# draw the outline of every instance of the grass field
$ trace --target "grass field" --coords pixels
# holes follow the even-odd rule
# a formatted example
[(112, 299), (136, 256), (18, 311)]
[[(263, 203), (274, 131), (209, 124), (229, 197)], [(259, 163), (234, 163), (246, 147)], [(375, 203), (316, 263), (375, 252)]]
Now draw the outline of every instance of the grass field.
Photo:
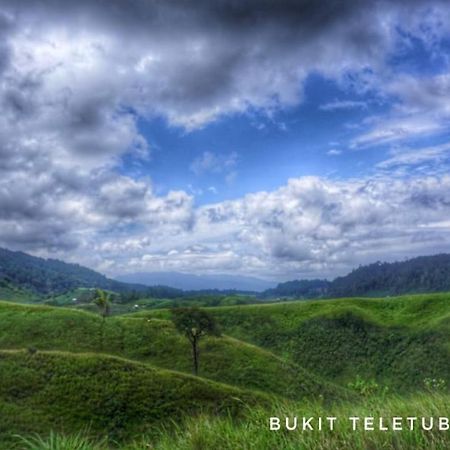
[[(387, 400), (373, 399), (363, 404), (343, 404), (325, 408), (318, 403), (296, 404), (273, 403), (270, 407), (257, 407), (247, 408), (243, 417), (201, 415), (187, 417), (185, 421), (161, 428), (158, 432), (144, 433), (136, 439), (120, 443), (104, 439), (100, 440), (83, 433), (69, 435), (55, 434), (39, 437), (28, 437), (28, 443), (18, 437), (15, 448), (26, 450), (105, 450), (118, 447), (123, 450), (206, 450), (210, 449), (231, 450), (375, 450), (385, 449), (406, 450), (448, 450), (450, 442), (448, 432), (436, 430), (426, 431), (418, 429), (395, 432), (352, 430), (348, 416), (365, 417), (408, 417), (413, 410), (414, 415), (425, 418), (444, 416), (448, 413), (449, 395), (433, 395), (418, 395), (407, 398), (394, 397)], [(289, 417), (322, 417), (333, 416), (337, 418), (333, 432), (327, 429), (310, 431), (270, 431), (268, 425), (270, 416)]]
[[(239, 448), (277, 449), (448, 448), (448, 433), (415, 433), (352, 432), (343, 427), (334, 433), (306, 434), (290, 432), (268, 432), (263, 422), (281, 411), (293, 411), (297, 413), (347, 416), (351, 414), (419, 415), (448, 414), (450, 369), (450, 294), (435, 294), (383, 299), (342, 299), (208, 308), (220, 324), (223, 336), (206, 338), (201, 342), (200, 377), (191, 377), (190, 343), (174, 329), (166, 309), (110, 317), (103, 322), (97, 314), (67, 308), (0, 302), (0, 422), (0, 439), (4, 448), (43, 449), (75, 449), (77, 439), (83, 449), (111, 448), (116, 440), (120, 448), (188, 449)], [(30, 437), (36, 431), (40, 438), (18, 444), (12, 434)]]
[(88, 426), (93, 434), (104, 434), (113, 439), (125, 439), (139, 434), (170, 420), (179, 420), (188, 415), (203, 413), (219, 414), (228, 413), (234, 416), (247, 405), (269, 403), (265, 396), (192, 376), (156, 368), (129, 360), (95, 354), (59, 352), (35, 352), (23, 351), (0, 351), (0, 406), (1, 416), (0, 441), (9, 443), (15, 433), (44, 432), (49, 429), (78, 431)]
[[(346, 299), (283, 303), (209, 309), (216, 317), (225, 333), (268, 350), (311, 372), (320, 373), (323, 378), (345, 385), (359, 375), (366, 379), (374, 379), (397, 392), (412, 392), (422, 386), (425, 378), (450, 379), (450, 294), (430, 294), (384, 299)], [(167, 310), (137, 314), (141, 317), (167, 319), (170, 314)]]
[[(132, 316), (116, 316), (108, 318), (104, 323), (98, 315), (75, 310), (45, 306), (18, 305), (7, 303), (0, 303), (0, 322), (2, 326), (0, 334), (0, 349), (33, 348), (41, 350), (53, 350), (107, 353), (155, 365), (164, 368), (191, 373), (190, 343), (177, 332), (170, 321), (158, 319), (139, 318)], [(291, 398), (321, 395), (332, 398), (345, 396), (347, 392), (332, 383), (312, 375), (300, 367), (275, 355), (269, 351), (230, 337), (224, 336), (219, 338), (206, 338), (201, 344), (201, 356), (200, 375), (213, 380), (245, 388), (256, 389)]]

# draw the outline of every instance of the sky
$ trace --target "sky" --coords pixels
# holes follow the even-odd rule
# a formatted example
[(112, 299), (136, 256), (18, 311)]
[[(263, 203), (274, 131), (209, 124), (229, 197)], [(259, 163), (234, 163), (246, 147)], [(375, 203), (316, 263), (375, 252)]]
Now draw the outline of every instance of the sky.
[(299, 278), (333, 278), (366, 263), (395, 260), (450, 251), (450, 2), (433, 0), (246, 0), (148, 1), (80, 0), (76, 2), (0, 0), (0, 246), (85, 265), (111, 276), (135, 272), (176, 271), (195, 274), (240, 274), (278, 281)]

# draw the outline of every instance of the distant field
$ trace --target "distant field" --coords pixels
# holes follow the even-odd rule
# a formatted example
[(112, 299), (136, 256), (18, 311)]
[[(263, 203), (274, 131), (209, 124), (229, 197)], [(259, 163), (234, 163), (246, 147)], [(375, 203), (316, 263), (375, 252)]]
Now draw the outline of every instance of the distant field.
[(21, 288), (9, 283), (4, 280), (0, 280), (0, 299), (10, 301), (22, 303), (31, 302), (36, 301), (41, 299), (36, 295), (25, 289)]

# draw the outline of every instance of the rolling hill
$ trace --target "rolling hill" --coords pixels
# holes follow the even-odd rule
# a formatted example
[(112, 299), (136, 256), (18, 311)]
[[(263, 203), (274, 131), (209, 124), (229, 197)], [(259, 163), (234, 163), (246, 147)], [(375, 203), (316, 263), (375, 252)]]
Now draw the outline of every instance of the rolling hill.
[[(296, 443), (284, 434), (274, 435), (259, 431), (253, 423), (287, 408), (307, 414), (330, 413), (347, 415), (357, 410), (370, 415), (362, 400), (364, 394), (349, 385), (359, 377), (371, 387), (370, 407), (391, 415), (403, 411), (445, 411), (450, 377), (450, 312), (448, 308), (450, 294), (428, 294), (385, 299), (339, 299), (208, 308), (218, 321), (224, 334), (220, 337), (204, 338), (201, 344), (200, 377), (191, 377), (190, 347), (186, 339), (176, 332), (169, 318), (170, 310), (159, 310), (109, 317), (105, 322), (96, 314), (67, 308), (0, 302), (0, 447), (11, 450), (13, 441), (12, 434), (46, 433), (50, 429), (68, 434), (77, 433), (90, 423), (89, 434), (97, 439), (107, 436), (122, 444), (143, 435), (157, 449), (232, 448), (244, 436), (250, 442), (262, 442), (267, 448), (313, 448), (316, 443), (303, 437)], [(360, 434), (352, 434), (350, 450), (367, 441), (368, 448), (401, 444), (406, 449), (412, 441), (437, 449), (445, 448), (445, 437), (433, 434), (409, 433), (397, 435), (394, 442), (391, 434)], [(325, 449), (341, 439), (344, 444), (350, 435), (342, 429), (337, 436), (320, 435)], [(426, 379), (437, 380), (440, 390), (432, 393)], [(106, 443), (84, 448), (107, 449)], [(164, 430), (168, 416), (174, 421)], [(148, 447), (140, 445), (128, 448), (135, 450)], [(48, 448), (43, 445), (28, 448)]]
[[(186, 339), (177, 332), (169, 320), (142, 318), (133, 315), (110, 317), (103, 326), (101, 317), (95, 314), (71, 309), (43, 306), (31, 306), (0, 302), (0, 349), (33, 348), (44, 350), (51, 350), (106, 353), (123, 357), (186, 373), (191, 373), (190, 345)], [(344, 397), (348, 394), (338, 387), (277, 356), (269, 351), (230, 337), (223, 336), (218, 338), (205, 338), (201, 345), (201, 353), (200, 376), (220, 382), (231, 384), (242, 388), (258, 390), (294, 399), (314, 396), (320, 394), (329, 399)]]
[(56, 431), (69, 430), (75, 432), (86, 429), (87, 423), (91, 433), (103, 433), (111, 439), (122, 440), (144, 433), (167, 421), (200, 414), (238, 414), (247, 405), (268, 404), (268, 399), (263, 395), (183, 374), (152, 367), (129, 360), (103, 355), (85, 353), (51, 352), (8, 351), (2, 350), (0, 354), (0, 376), (2, 380), (0, 387), (0, 448), (11, 450), (14, 433), (27, 433), (44, 432), (50, 428)]
[[(374, 379), (382, 385), (399, 392), (415, 391), (424, 384), (424, 380), (429, 377), (450, 380), (450, 312), (449, 308), (450, 294), (428, 294), (385, 299), (349, 299), (325, 300), (211, 308), (210, 312), (215, 316), (225, 333), (268, 350), (313, 373), (320, 373), (323, 378), (346, 385), (358, 375), (366, 379)], [(156, 310), (151, 312), (138, 313), (143, 317), (167, 318), (168, 311)]]

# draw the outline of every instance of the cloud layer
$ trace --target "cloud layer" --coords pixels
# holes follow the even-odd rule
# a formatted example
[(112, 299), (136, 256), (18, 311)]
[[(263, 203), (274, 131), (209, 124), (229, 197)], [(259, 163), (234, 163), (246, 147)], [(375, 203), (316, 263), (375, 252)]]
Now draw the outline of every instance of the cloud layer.
[[(316, 71), (355, 92), (374, 91), (379, 96), (398, 99), (388, 118), (373, 118), (370, 127), (353, 141), (354, 149), (444, 130), (449, 120), (449, 75), (393, 78), (386, 62), (398, 42), (398, 24), (412, 36), (422, 36), (432, 46), (448, 32), (447, 24), (435, 18), (446, 13), (446, 2), (408, 1), (246, 1), (198, 1), (194, 7), (183, 1), (14, 1), (0, 0), (0, 245), (76, 260), (112, 273), (135, 269), (240, 272), (270, 277), (344, 271), (359, 262), (388, 257), (391, 250), (397, 256), (442, 249), (448, 235), (444, 224), (449, 212), (449, 179), (443, 176), (390, 182), (384, 172), (374, 179), (331, 181), (324, 178), (296, 178), (273, 192), (258, 192), (237, 200), (198, 208), (192, 195), (180, 190), (157, 195), (149, 178), (135, 179), (121, 173), (121, 157), (129, 154), (135, 162), (148, 160), (152, 152), (138, 122), (160, 116), (170, 125), (190, 131), (232, 115), (258, 113), (271, 116), (302, 101), (304, 81)], [(209, 150), (192, 162), (191, 169), (196, 176), (208, 173), (234, 178), (238, 156), (232, 152), (222, 156)], [(379, 168), (382, 172), (392, 166), (446, 156), (447, 147), (424, 150), (416, 157), (397, 152)], [(366, 108), (362, 102), (333, 100), (321, 108), (327, 111)]]
[(275, 191), (251, 194), (239, 200), (219, 203), (195, 209), (192, 228), (177, 231), (175, 235), (161, 230), (160, 238), (150, 243), (144, 234), (134, 240), (135, 248), (130, 245), (128, 236), (121, 241), (116, 239), (110, 254), (111, 261), (116, 261), (115, 248), (121, 242), (133, 256), (121, 270), (145, 267), (150, 270), (185, 270), (188, 266), (191, 271), (214, 272), (218, 270), (260, 275), (275, 279), (302, 275), (310, 277), (318, 273), (329, 276), (344, 272), (358, 264), (383, 259), (396, 259), (429, 252), (450, 250), (450, 230), (447, 222), (450, 212), (450, 177), (403, 181), (395, 181), (384, 178), (368, 180), (332, 181), (314, 177), (291, 179), (288, 184)]

